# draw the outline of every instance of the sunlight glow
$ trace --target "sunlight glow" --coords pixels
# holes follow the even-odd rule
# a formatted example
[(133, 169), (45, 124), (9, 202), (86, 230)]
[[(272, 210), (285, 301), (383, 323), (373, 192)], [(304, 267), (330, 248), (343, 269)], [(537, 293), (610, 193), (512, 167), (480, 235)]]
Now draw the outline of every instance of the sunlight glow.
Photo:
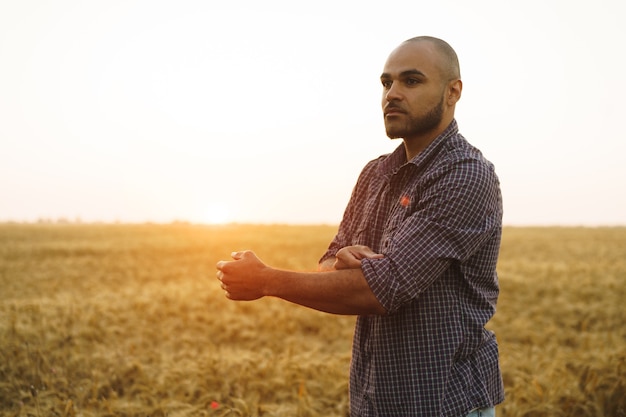
[[(565, 0), (518, 2), (445, 0), (426, 4), (405, 0), (393, 4), (406, 12), (394, 16), (394, 25), (381, 25), (378, 3), (322, 1), (305, 3), (282, 1), (76, 1), (0, 1), (0, 222), (79, 218), (84, 221), (145, 222), (339, 224), (359, 173), (368, 161), (393, 151), (401, 142), (388, 140), (382, 118), (380, 74), (388, 55), (402, 40), (419, 35), (433, 35), (450, 42), (460, 56), (464, 95), (454, 111), (462, 135), (494, 164), (502, 186), (505, 225), (626, 225), (626, 193), (615, 190), (626, 189), (626, 142), (614, 128), (623, 113), (625, 92), (626, 54), (617, 53), (626, 37), (626, 0), (601, 0), (590, 5)], [(603, 74), (592, 82), (579, 83), (579, 74)], [(546, 76), (544, 68), (550, 68), (558, 77)], [(579, 103), (604, 103), (600, 106), (583, 106)], [(529, 69), (528, 62), (542, 62)]]
[(232, 221), (230, 209), (224, 204), (218, 203), (213, 203), (208, 206), (206, 210), (205, 222), (209, 224), (225, 224)]

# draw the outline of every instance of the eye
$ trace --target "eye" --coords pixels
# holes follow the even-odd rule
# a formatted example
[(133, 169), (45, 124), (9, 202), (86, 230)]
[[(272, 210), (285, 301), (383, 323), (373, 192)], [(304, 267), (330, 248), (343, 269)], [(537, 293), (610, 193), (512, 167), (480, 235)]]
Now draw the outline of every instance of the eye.
[(381, 80), (382, 86), (386, 89), (387, 89), (391, 88), (392, 82), (391, 80)]
[(421, 80), (417, 78), (407, 78), (405, 82), (408, 86), (413, 86), (417, 85), (421, 83)]

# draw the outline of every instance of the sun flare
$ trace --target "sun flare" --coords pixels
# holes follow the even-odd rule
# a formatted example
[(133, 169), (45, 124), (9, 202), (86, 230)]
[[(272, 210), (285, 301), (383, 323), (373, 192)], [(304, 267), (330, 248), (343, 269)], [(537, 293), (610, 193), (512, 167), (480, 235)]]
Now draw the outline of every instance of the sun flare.
[(231, 221), (231, 214), (227, 205), (216, 203), (208, 206), (205, 212), (205, 221), (210, 224), (225, 224)]

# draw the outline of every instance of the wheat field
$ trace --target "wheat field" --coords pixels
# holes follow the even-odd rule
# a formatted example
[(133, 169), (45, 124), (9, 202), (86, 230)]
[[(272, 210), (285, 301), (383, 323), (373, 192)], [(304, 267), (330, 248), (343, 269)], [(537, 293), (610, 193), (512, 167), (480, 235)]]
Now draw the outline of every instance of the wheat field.
[[(326, 315), (274, 299), (237, 303), (225, 299), (215, 278), (215, 262), (228, 258), (231, 250), (252, 249), (266, 262), (287, 269), (313, 270), (336, 229), (331, 226), (263, 226), (247, 225), (203, 226), (178, 223), (166, 225), (0, 224), (0, 416), (348, 416), (348, 376), (354, 317)], [(501, 294), (496, 315), (488, 326), (498, 335), (507, 400), (496, 409), (498, 417), (565, 416), (626, 416), (626, 228), (505, 228), (499, 267)]]

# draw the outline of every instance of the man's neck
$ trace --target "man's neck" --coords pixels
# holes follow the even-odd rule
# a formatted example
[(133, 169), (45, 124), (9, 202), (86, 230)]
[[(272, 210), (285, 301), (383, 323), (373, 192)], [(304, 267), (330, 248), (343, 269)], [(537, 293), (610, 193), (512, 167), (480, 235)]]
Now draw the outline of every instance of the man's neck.
[(407, 162), (411, 160), (419, 154), (448, 128), (453, 119), (449, 120), (444, 120), (436, 127), (430, 131), (421, 134), (416, 136), (405, 138), (403, 139), (407, 158)]

